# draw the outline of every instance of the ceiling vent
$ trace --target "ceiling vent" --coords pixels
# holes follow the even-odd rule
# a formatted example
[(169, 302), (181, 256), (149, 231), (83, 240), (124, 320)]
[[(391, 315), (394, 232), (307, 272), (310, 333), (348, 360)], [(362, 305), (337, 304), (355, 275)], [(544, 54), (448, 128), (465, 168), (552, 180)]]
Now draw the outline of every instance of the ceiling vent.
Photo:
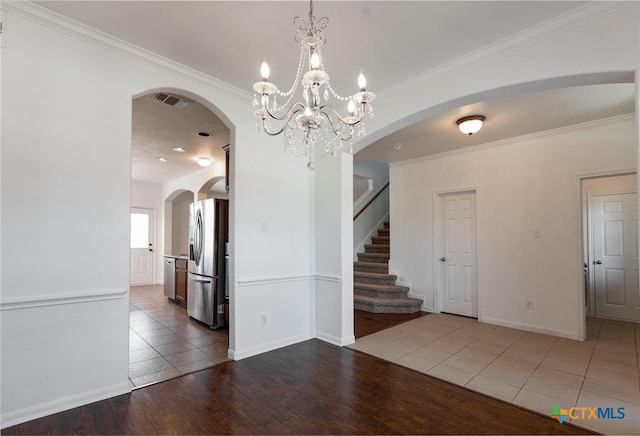
[(174, 107), (179, 108), (183, 108), (187, 106), (191, 101), (179, 96), (165, 93), (157, 93), (152, 95), (152, 99), (156, 101), (161, 102)]

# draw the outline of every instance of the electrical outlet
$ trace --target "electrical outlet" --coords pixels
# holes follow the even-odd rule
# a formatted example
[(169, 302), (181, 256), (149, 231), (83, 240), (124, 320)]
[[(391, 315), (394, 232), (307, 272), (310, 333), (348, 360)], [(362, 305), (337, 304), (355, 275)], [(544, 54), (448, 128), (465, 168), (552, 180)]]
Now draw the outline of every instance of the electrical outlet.
[(259, 315), (260, 325), (262, 326), (266, 326), (267, 324), (267, 315), (263, 313)]
[(535, 309), (534, 308), (534, 305), (532, 300), (526, 300), (525, 304), (525, 308), (531, 310)]

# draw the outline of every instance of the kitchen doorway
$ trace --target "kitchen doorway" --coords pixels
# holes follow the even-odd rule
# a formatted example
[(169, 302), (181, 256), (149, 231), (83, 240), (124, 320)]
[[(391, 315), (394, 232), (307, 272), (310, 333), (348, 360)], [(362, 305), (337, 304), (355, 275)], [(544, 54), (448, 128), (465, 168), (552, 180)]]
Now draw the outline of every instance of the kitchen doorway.
[[(196, 201), (210, 196), (202, 193), (203, 184), (209, 187), (222, 179), (221, 187), (216, 184), (214, 198), (229, 197), (229, 187), (225, 181), (229, 171), (231, 131), (225, 122), (225, 117), (206, 100), (188, 91), (174, 89), (156, 90), (133, 97), (132, 103), (132, 206), (157, 210), (156, 225), (157, 240), (153, 242), (155, 277), (144, 285), (130, 288), (129, 357), (129, 378), (131, 388), (148, 385), (210, 367), (228, 359), (231, 323), (227, 319), (223, 327), (216, 330), (191, 318), (187, 308), (189, 302), (188, 281), (188, 261), (190, 253), (190, 206)], [(176, 259), (174, 273), (168, 283), (174, 283), (175, 294), (167, 296), (163, 282), (166, 258)], [(225, 307), (227, 314), (230, 306), (222, 301), (217, 308)]]

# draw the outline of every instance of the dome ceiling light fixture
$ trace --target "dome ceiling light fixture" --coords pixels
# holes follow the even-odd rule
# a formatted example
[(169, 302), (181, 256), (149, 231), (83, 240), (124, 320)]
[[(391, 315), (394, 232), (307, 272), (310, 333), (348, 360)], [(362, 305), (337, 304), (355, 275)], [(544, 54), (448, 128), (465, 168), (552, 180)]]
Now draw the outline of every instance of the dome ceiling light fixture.
[[(351, 142), (354, 135), (361, 136), (366, 134), (363, 121), (366, 113), (373, 119), (372, 102), (375, 98), (375, 94), (366, 90), (366, 77), (360, 72), (357, 81), (359, 91), (352, 95), (340, 96), (334, 90), (330, 82), (330, 76), (324, 69), (322, 50), (325, 40), (324, 30), (328, 27), (328, 18), (324, 17), (316, 21), (313, 11), (313, 0), (311, 0), (308, 21), (299, 17), (294, 18), (296, 33), (294, 39), (300, 46), (300, 56), (294, 81), (288, 91), (282, 91), (274, 84), (269, 81), (270, 69), (265, 59), (260, 68), (262, 80), (253, 84), (254, 97), (253, 102), (254, 114), (258, 119), (256, 127), (272, 137), (284, 133), (285, 148), (295, 155), (306, 158), (308, 162), (307, 167), (313, 171), (315, 158), (329, 155), (336, 156), (343, 147), (344, 142)], [(331, 95), (337, 101), (346, 105), (348, 111), (343, 117), (329, 102)], [(292, 101), (300, 86), (303, 101)], [(277, 96), (286, 101), (280, 105), (276, 100)]]
[(456, 121), (460, 131), (464, 134), (471, 135), (478, 132), (482, 127), (486, 117), (481, 115), (472, 115), (461, 118)]
[(212, 159), (211, 159), (207, 157), (197, 157), (196, 160), (197, 164), (203, 167), (209, 167), (212, 163)]

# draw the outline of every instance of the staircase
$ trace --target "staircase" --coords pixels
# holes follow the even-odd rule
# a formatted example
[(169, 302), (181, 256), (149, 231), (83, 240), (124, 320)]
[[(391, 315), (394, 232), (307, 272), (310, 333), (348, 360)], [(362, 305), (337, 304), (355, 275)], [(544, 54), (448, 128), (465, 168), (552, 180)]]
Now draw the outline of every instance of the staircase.
[(358, 253), (358, 261), (354, 263), (354, 309), (375, 313), (415, 313), (421, 310), (422, 300), (408, 297), (409, 287), (396, 285), (397, 276), (388, 274), (388, 263), (390, 255), (390, 233), (389, 222), (384, 222), (384, 228), (378, 230), (378, 236), (373, 236), (371, 244), (365, 244), (365, 253)]

